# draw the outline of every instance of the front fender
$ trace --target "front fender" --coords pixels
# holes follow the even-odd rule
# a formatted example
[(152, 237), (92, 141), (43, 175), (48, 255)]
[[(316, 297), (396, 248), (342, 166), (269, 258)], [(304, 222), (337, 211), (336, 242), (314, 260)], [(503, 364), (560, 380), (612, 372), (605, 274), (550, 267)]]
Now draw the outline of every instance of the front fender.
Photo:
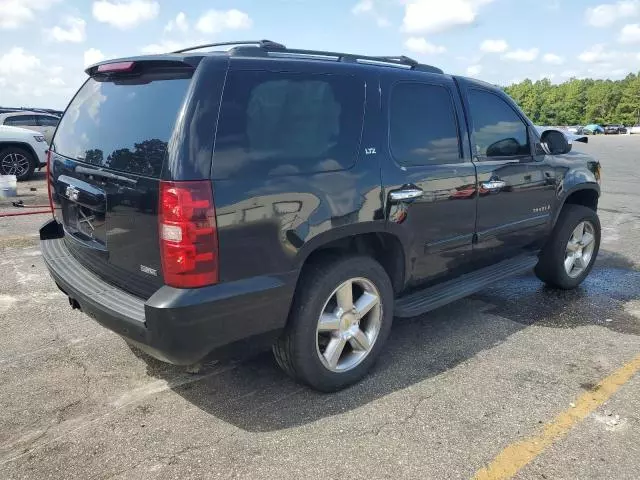
[(553, 214), (553, 219), (552, 226), (555, 226), (557, 220), (568, 198), (577, 191), (586, 190), (595, 191), (599, 198), (601, 191), (599, 183), (599, 163), (596, 161), (591, 161), (579, 167), (571, 168), (566, 171), (558, 185), (556, 193), (556, 208)]

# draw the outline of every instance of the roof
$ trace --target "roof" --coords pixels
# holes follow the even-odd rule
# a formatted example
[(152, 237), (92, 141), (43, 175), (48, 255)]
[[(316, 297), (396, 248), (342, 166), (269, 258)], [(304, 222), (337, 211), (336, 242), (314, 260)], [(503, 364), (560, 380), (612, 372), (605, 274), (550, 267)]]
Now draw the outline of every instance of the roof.
[[(189, 58), (225, 54), (232, 57), (248, 57), (306, 59), (320, 61), (342, 62), (355, 64), (384, 67), (392, 67), (432, 73), (443, 74), (442, 70), (434, 66), (420, 63), (413, 59), (402, 55), (396, 56), (373, 56), (317, 50), (290, 49), (279, 43), (268, 40), (242, 41), (214, 43), (198, 45), (166, 54), (105, 61), (98, 63), (87, 68), (85, 72), (90, 73), (99, 65), (123, 61), (142, 60), (167, 60), (181, 61), (187, 63)], [(197, 51), (205, 49), (214, 49), (218, 47), (232, 47), (226, 50), (217, 50), (202, 52)]]
[(0, 108), (0, 117), (4, 118), (13, 116), (22, 115), (41, 115), (54, 117), (59, 118), (56, 114), (41, 110), (6, 109)]

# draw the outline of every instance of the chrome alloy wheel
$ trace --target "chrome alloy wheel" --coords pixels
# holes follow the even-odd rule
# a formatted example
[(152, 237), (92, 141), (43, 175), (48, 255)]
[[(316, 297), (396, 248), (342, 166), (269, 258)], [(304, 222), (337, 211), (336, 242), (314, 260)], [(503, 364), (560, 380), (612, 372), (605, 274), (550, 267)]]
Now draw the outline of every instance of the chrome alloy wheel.
[(0, 160), (0, 171), (5, 175), (15, 175), (16, 177), (20, 177), (26, 174), (29, 169), (29, 159), (23, 155), (19, 153), (9, 153)]
[(595, 246), (595, 227), (588, 221), (583, 221), (578, 224), (573, 231), (566, 247), (565, 254), (564, 268), (568, 276), (572, 278), (578, 277), (589, 265), (592, 258)]
[(333, 291), (325, 303), (318, 321), (316, 339), (316, 347), (318, 355), (324, 366), (332, 372), (345, 372), (351, 370), (363, 361), (372, 350), (381, 329), (383, 310), (378, 290), (372, 282), (364, 278), (353, 278), (344, 282)]

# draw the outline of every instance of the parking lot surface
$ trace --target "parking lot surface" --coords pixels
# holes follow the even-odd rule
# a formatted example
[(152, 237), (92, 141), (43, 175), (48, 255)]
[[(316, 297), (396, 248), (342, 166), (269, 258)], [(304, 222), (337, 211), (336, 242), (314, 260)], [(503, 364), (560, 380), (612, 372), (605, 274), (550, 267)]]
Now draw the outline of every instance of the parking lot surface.
[[(640, 137), (592, 137), (589, 144), (574, 147), (599, 157), (603, 167), (603, 192), (599, 211), (603, 229), (601, 251), (593, 272), (579, 289), (567, 293), (546, 289), (532, 274), (514, 278), (417, 319), (395, 322), (386, 351), (371, 374), (360, 384), (334, 395), (320, 394), (294, 383), (278, 369), (269, 353), (246, 361), (205, 365), (198, 375), (156, 361), (130, 349), (122, 339), (71, 308), (46, 273), (35, 235), (46, 215), (0, 219), (0, 479), (53, 479), (326, 478), (473, 478), (566, 479), (638, 479), (640, 467), (640, 331)], [(35, 182), (34, 202), (47, 189), (41, 180)]]

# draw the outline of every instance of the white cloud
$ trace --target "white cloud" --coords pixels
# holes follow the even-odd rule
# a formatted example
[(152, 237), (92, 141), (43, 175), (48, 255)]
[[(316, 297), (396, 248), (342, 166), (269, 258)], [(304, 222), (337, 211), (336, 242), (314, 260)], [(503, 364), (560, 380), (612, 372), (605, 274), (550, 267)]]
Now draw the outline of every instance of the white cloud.
[(628, 24), (623, 27), (618, 38), (618, 42), (627, 44), (640, 43), (640, 24)]
[(179, 12), (175, 19), (171, 20), (165, 27), (164, 32), (170, 32), (174, 31), (185, 32), (189, 30), (189, 26), (185, 12)]
[(501, 39), (487, 39), (482, 42), (480, 46), (480, 50), (487, 53), (503, 53), (508, 49), (508, 45), (506, 41)]
[(579, 60), (585, 63), (594, 63), (604, 61), (610, 58), (611, 54), (606, 52), (603, 44), (596, 44), (589, 49), (582, 52), (578, 57)]
[(356, 15), (373, 11), (374, 7), (373, 2), (373, 0), (362, 0), (356, 4), (352, 9), (352, 13)]
[(405, 47), (410, 51), (422, 54), (439, 54), (445, 52), (446, 48), (443, 46), (437, 45), (427, 42), (424, 38), (420, 37), (409, 37), (405, 42)]
[(0, 0), (0, 29), (15, 29), (22, 26), (36, 17), (36, 12), (41, 11), (45, 11), (60, 0)]
[(591, 26), (601, 28), (613, 25), (616, 21), (634, 16), (640, 14), (640, 0), (624, 0), (609, 4), (603, 4), (587, 9), (585, 13), (586, 22)]
[(61, 22), (65, 27), (57, 26), (47, 31), (48, 35), (55, 41), (60, 42), (82, 43), (86, 37), (86, 23), (82, 18), (76, 17), (67, 17)]
[(390, 21), (386, 17), (379, 13), (378, 9), (375, 6), (373, 0), (361, 0), (351, 10), (354, 15), (367, 15), (374, 19), (379, 27), (387, 27), (391, 25)]
[(39, 58), (26, 52), (23, 48), (17, 47), (13, 47), (9, 52), (1, 56), (0, 57), (0, 74), (28, 74), (41, 65), (41, 62)]
[(555, 65), (560, 65), (564, 63), (564, 59), (558, 55), (552, 53), (548, 53), (543, 56), (543, 62)]
[(84, 63), (85, 67), (99, 62), (105, 59), (105, 55), (99, 50), (94, 48), (90, 48), (84, 52)]
[(477, 76), (481, 73), (482, 69), (482, 65), (470, 65), (466, 70), (466, 74), (469, 76), (473, 77)]
[(205, 41), (196, 42), (187, 40), (180, 41), (168, 40), (163, 40), (159, 42), (147, 45), (141, 48), (141, 53), (151, 54), (155, 54), (168, 53), (199, 44), (203, 44), (207, 42)]
[(520, 62), (532, 62), (538, 58), (539, 52), (539, 48), (532, 48), (530, 49), (518, 49), (510, 51), (501, 56), (503, 59), (508, 60)]
[(52, 86), (64, 86), (67, 84), (66, 83), (62, 78), (58, 77), (53, 77), (48, 80), (47, 83)]
[(538, 76), (539, 80), (547, 79), (549, 80), (553, 80), (556, 76), (556, 74), (552, 73), (543, 73)]
[(233, 30), (248, 29), (252, 27), (253, 22), (247, 13), (236, 9), (232, 9), (226, 11), (210, 10), (197, 20), (196, 27), (200, 32), (212, 34), (219, 33), (226, 30)]
[(120, 29), (130, 29), (143, 22), (157, 17), (160, 7), (158, 2), (150, 0), (117, 0), (113, 1), (107, 0), (101, 0), (93, 2), (92, 12), (95, 19), (100, 22), (105, 23)]
[(413, 0), (406, 3), (403, 24), (403, 30), (410, 33), (438, 33), (458, 26), (471, 24), (475, 21), (480, 7), (493, 1), (494, 0), (448, 0), (444, 2), (441, 0)]
[(565, 71), (561, 72), (559, 76), (561, 77), (568, 78), (575, 78), (578, 76), (578, 72), (575, 70), (563, 70)]

